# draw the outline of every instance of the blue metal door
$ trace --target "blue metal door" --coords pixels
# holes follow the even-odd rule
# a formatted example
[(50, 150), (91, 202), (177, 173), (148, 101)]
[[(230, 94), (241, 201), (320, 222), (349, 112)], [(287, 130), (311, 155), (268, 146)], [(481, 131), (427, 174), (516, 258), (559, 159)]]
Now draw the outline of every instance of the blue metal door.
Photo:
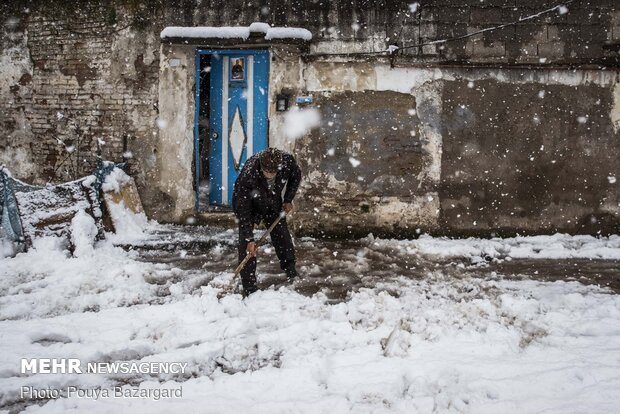
[(209, 137), (211, 150), (209, 156), (209, 204), (222, 206), (231, 205), (233, 188), (240, 171), (247, 159), (268, 146), (268, 96), (269, 54), (267, 50), (199, 50), (198, 54), (211, 54), (209, 112)]

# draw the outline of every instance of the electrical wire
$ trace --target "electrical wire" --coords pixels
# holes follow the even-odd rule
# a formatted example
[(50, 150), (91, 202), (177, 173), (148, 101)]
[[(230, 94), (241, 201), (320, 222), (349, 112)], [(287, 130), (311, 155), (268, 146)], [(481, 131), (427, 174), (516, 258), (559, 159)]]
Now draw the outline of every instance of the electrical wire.
[(555, 6), (537, 13), (524, 17), (518, 19), (518, 20), (496, 26), (483, 29), (464, 35), (455, 37), (430, 41), (402, 47), (394, 46), (387, 47), (388, 49), (379, 51), (359, 52), (325, 53), (309, 54), (310, 57), (333, 56), (361, 56), (384, 55), (393, 56), (400, 50), (404, 50), (422, 47), (432, 45), (443, 44), (468, 38), (484, 33), (493, 31), (507, 27), (516, 25), (523, 22), (534, 19), (567, 6), (579, 0), (567, 0)]

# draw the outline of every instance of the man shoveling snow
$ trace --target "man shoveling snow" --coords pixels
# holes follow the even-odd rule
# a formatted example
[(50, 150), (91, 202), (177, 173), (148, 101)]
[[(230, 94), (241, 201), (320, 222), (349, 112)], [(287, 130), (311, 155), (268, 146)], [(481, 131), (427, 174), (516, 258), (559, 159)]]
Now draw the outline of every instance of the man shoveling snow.
[(271, 240), (279, 260), (281, 269), (285, 271), (288, 278), (292, 279), (298, 276), (295, 265), (295, 250), (285, 217), (281, 217), (281, 212), (288, 213), (293, 209), (293, 201), (301, 181), (301, 171), (292, 155), (274, 148), (269, 148), (249, 158), (242, 169), (235, 183), (232, 203), (234, 212), (239, 222), (239, 242), (238, 246), (239, 262), (242, 263), (248, 254), (251, 256), (240, 272), (245, 296), (257, 291), (256, 276), (256, 255), (258, 246), (253, 237), (253, 225), (264, 222), (267, 227), (274, 223), (280, 218), (279, 222), (274, 226), (270, 234)]

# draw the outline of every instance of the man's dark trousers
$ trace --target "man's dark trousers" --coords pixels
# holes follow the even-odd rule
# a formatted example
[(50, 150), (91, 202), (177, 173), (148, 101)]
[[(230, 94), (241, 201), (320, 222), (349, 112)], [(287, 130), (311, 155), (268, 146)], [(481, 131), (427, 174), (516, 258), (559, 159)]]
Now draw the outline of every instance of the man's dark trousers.
[[(296, 262), (294, 245), (286, 221), (286, 217), (283, 217), (270, 233), (271, 241), (276, 251), (277, 256), (280, 262), (280, 266), (283, 271), (290, 266), (294, 266)], [(245, 294), (253, 293), (257, 290), (256, 279), (256, 266), (257, 262), (256, 257), (252, 257), (247, 263), (240, 273)], [(242, 238), (240, 233), (238, 254), (239, 256), (239, 263), (244, 260), (247, 254), (247, 248), (248, 242)], [(273, 213), (268, 215), (262, 220), (267, 228), (277, 219), (280, 213)]]

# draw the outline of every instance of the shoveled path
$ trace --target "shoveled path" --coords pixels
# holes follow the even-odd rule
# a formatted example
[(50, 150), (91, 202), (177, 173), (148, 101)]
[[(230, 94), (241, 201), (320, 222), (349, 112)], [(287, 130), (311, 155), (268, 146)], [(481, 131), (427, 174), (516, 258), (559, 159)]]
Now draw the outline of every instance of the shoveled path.
[[(393, 289), (395, 280), (401, 278), (422, 279), (433, 273), (441, 273), (456, 278), (511, 279), (531, 279), (547, 281), (565, 280), (608, 287), (615, 293), (620, 293), (620, 260), (562, 259), (517, 259), (513, 258), (473, 260), (465, 257), (443, 257), (423, 255), (400, 246), (396, 243), (376, 243), (370, 238), (348, 241), (321, 240), (301, 237), (295, 241), (297, 249), (298, 269), (302, 276), (290, 286), (303, 295), (310, 295), (321, 292), (334, 302), (345, 300), (351, 292), (365, 287)], [(176, 277), (194, 279), (195, 288), (206, 285), (218, 274), (232, 273), (237, 262), (236, 243), (236, 232), (220, 228), (193, 226), (163, 226), (139, 242), (123, 245), (127, 249), (137, 250), (143, 261), (166, 264), (181, 270)], [(277, 289), (282, 286), (291, 285), (280, 270), (274, 249), (268, 243), (259, 251), (258, 275), (260, 289)]]

